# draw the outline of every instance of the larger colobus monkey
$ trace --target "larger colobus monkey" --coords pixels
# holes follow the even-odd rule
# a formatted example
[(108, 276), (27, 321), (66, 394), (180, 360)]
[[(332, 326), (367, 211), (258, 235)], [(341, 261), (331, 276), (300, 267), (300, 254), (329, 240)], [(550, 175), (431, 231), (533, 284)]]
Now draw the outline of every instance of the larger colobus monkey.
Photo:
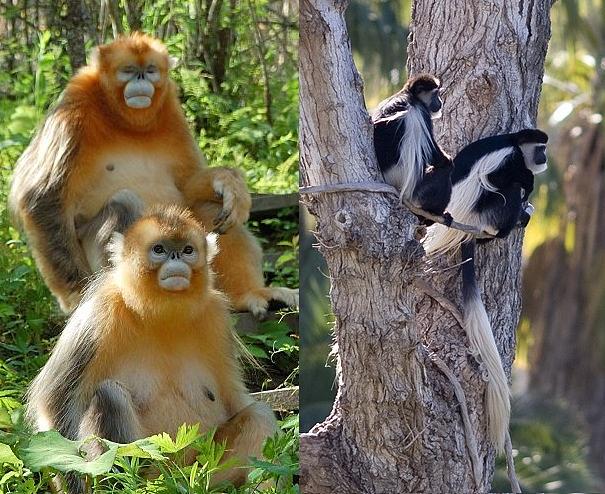
[[(372, 116), (374, 128), (374, 144), (379, 166), (386, 182), (400, 190), (400, 197), (409, 201), (414, 205), (435, 215), (443, 215), (451, 195), (452, 186), (451, 182), (452, 164), (451, 158), (440, 148), (434, 137), (432, 119), (440, 117), (442, 105), (440, 95), (440, 81), (431, 75), (423, 74), (409, 79), (399, 92), (380, 103)], [(451, 220), (450, 216), (446, 214), (446, 220)]]
[[(519, 132), (485, 138), (468, 145), (454, 158), (453, 189), (448, 211), (460, 222), (473, 226), (498, 238), (505, 238), (519, 222), (526, 227), (530, 214), (523, 206), (534, 186), (534, 175), (547, 169), (546, 148), (548, 136), (538, 129), (526, 129)], [(510, 415), (510, 405), (508, 383), (495, 342), (489, 320), (476, 282), (474, 265), (475, 239), (468, 234), (435, 224), (430, 230), (424, 245), (427, 254), (452, 252), (461, 244), (463, 296), (465, 329), (472, 350), (480, 355), (489, 373), (486, 405), (490, 438), (497, 450), (502, 452)]]

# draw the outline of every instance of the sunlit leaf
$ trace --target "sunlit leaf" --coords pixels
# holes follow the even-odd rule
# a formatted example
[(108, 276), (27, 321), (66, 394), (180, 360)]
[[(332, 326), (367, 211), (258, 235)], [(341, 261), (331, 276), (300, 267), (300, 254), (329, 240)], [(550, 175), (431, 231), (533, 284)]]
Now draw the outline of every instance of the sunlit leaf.
[(44, 468), (53, 468), (62, 472), (75, 471), (83, 474), (98, 475), (108, 472), (113, 465), (118, 447), (114, 444), (102, 441), (109, 449), (96, 458), (90, 461), (85, 458), (86, 454), (81, 447), (88, 441), (73, 441), (65, 438), (56, 431), (52, 430), (35, 434), (30, 440), (28, 446), (20, 450), (20, 455), (25, 464), (33, 471), (39, 471)]

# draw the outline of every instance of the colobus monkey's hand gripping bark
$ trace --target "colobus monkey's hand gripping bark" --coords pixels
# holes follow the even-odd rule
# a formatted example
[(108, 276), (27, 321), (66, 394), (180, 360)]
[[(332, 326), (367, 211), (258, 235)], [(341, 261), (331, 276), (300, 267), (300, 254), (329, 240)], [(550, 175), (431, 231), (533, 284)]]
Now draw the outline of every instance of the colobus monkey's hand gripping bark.
[[(546, 151), (547, 135), (540, 130), (526, 129), (519, 132), (486, 138), (475, 142), (462, 149), (454, 159), (453, 190), (448, 209), (459, 222), (474, 226), (498, 238), (506, 237), (519, 222), (526, 227), (530, 215), (523, 205), (534, 188), (534, 175), (545, 171), (547, 167)], [(503, 450), (510, 414), (510, 405), (508, 383), (495, 342), (489, 320), (476, 282), (474, 265), (475, 239), (468, 234), (438, 225), (430, 227), (424, 246), (428, 255), (454, 251), (461, 245), (462, 265), (463, 299), (466, 332), (473, 352), (479, 354), (487, 369), (489, 376), (486, 404), (490, 437), (498, 452)]]
[[(243, 462), (250, 456), (261, 456), (263, 440), (276, 431), (276, 422), (270, 407), (253, 400), (247, 391), (241, 377), (227, 303), (224, 297), (213, 288), (213, 275), (208, 266), (216, 251), (214, 236), (206, 237), (203, 229), (188, 211), (174, 206), (155, 210), (132, 225), (123, 236), (115, 234), (111, 245), (113, 267), (101, 274), (88, 289), (82, 302), (71, 316), (49, 360), (33, 382), (28, 392), (27, 416), (38, 430), (56, 429), (69, 439), (82, 439), (92, 434), (117, 442), (124, 443), (162, 432), (174, 435), (181, 424), (199, 423), (203, 432), (217, 426), (216, 439), (227, 442), (227, 457)], [(239, 483), (246, 479), (246, 469), (233, 468), (214, 476), (215, 481), (226, 479)], [(78, 492), (82, 487), (75, 477), (69, 476), (70, 492)]]
[[(439, 80), (431, 75), (424, 74), (410, 78), (399, 92), (382, 102), (374, 112), (372, 118), (374, 129), (374, 144), (379, 166), (386, 182), (400, 190), (400, 196), (419, 208), (435, 215), (444, 216), (450, 223), (453, 219), (445, 211), (450, 198), (452, 187), (451, 181), (452, 165), (451, 159), (439, 146), (434, 137), (432, 119), (440, 117), (442, 105)], [(425, 220), (426, 225), (432, 223)]]

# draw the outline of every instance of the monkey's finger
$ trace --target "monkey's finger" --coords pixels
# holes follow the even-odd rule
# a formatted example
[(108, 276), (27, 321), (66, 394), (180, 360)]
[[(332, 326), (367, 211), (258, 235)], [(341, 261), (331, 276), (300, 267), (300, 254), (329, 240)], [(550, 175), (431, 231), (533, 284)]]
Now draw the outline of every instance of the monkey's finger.
[(215, 220), (214, 224), (215, 228), (219, 228), (223, 232), (227, 230), (234, 225), (236, 219), (235, 210), (235, 195), (230, 188), (223, 187), (222, 193), (223, 197), (223, 206), (222, 210)]

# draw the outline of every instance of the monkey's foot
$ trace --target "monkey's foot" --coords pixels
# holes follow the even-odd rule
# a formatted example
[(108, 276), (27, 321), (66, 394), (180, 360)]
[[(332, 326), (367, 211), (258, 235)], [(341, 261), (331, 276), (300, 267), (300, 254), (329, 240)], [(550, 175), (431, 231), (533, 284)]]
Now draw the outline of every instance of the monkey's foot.
[(500, 231), (495, 228), (489, 226), (485, 228), (484, 227), (483, 231), (485, 234), (496, 238), (499, 232)]
[(271, 293), (271, 298), (270, 300), (284, 303), (287, 307), (295, 308), (299, 306), (299, 290), (282, 287), (270, 287), (269, 289)]
[(415, 232), (415, 239), (419, 241), (426, 236), (427, 232), (427, 228), (425, 224), (421, 224), (416, 227)]

